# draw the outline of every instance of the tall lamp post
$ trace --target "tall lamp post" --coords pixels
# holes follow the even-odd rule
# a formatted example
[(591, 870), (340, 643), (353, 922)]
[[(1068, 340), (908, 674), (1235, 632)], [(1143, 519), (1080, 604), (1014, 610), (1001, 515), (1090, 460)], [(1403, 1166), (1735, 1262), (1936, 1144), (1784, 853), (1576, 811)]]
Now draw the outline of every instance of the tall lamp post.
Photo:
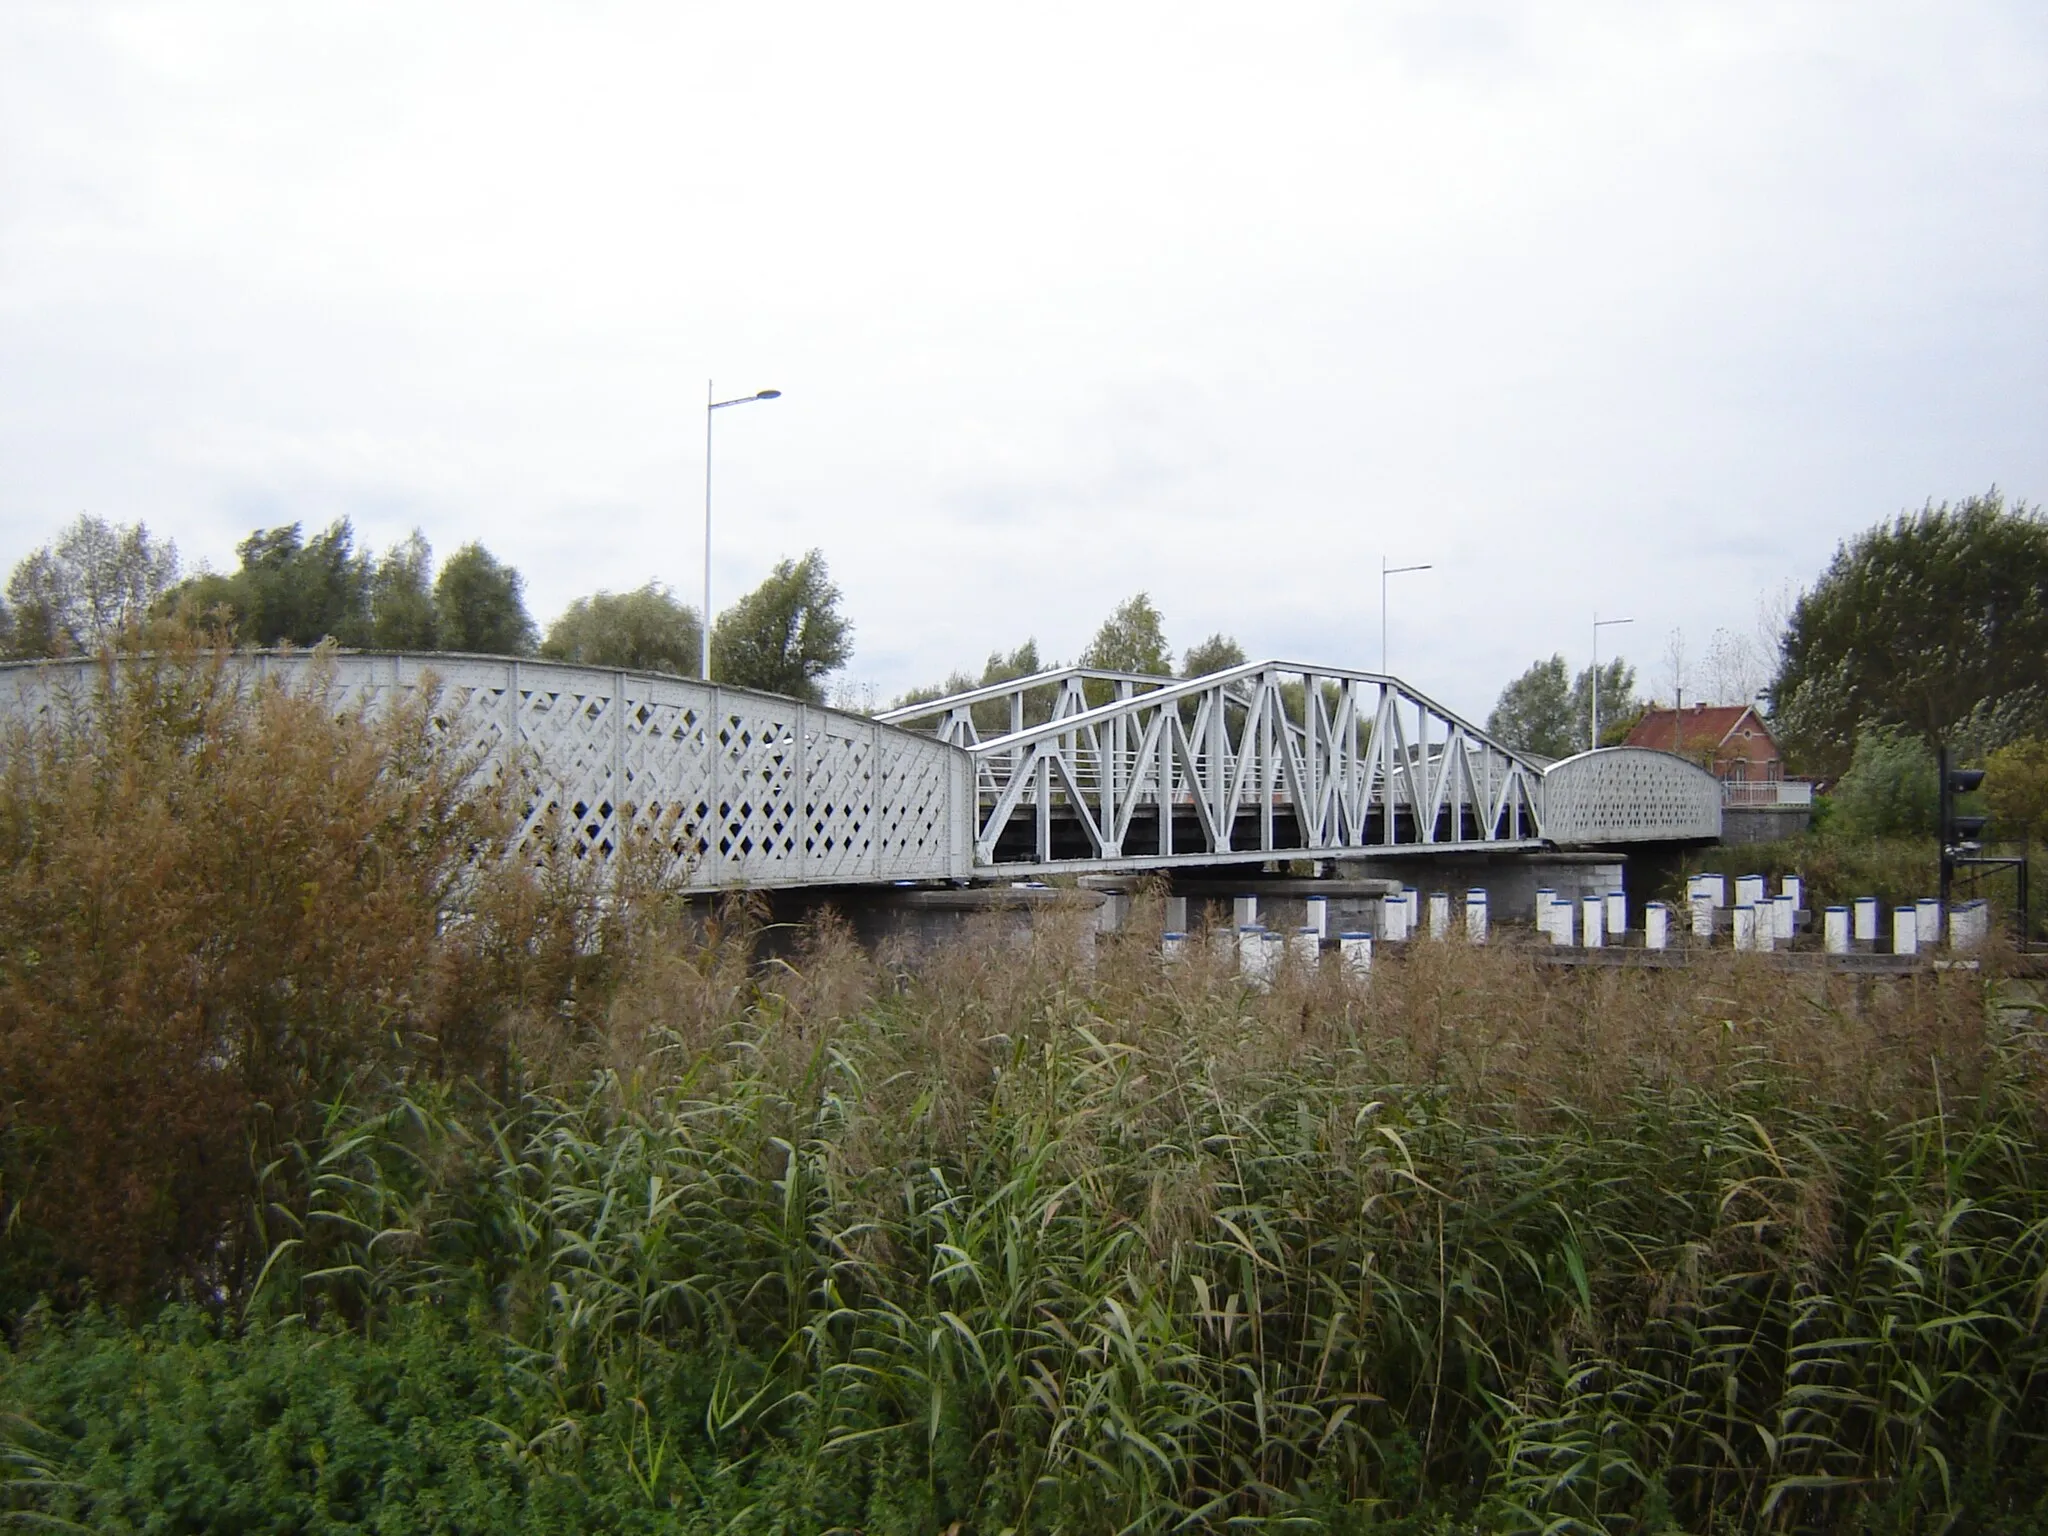
[(716, 400), (712, 381), (707, 381), (703, 587), (703, 604), (700, 639), (700, 675), (707, 684), (711, 679), (710, 649), (712, 620), (711, 599), (712, 511), (712, 421), (715, 410), (756, 401), (779, 398), (781, 391), (773, 389), (762, 390), (755, 394), (722, 401)]
[(1417, 564), (1391, 568), (1383, 554), (1382, 560), (1381, 623), (1382, 634), (1381, 659), (1381, 672), (1385, 676), (1388, 665), (1387, 580), (1391, 575), (1430, 570), (1434, 567), (1430, 564)]
[(1600, 670), (1598, 658), (1599, 632), (1602, 628), (1634, 623), (1633, 618), (1600, 619), (1595, 611), (1593, 627), (1593, 664), (1591, 672), (1591, 719), (1589, 737), (1589, 750), (1597, 750), (1599, 743), (1599, 712), (1598, 705)]

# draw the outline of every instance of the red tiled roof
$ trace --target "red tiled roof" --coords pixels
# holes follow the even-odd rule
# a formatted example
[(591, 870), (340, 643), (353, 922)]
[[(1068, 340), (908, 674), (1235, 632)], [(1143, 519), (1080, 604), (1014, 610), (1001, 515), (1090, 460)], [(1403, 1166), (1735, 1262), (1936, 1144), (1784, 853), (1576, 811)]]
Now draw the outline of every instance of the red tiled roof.
[[(1670, 709), (1651, 709), (1645, 712), (1626, 738), (1624, 745), (1688, 753), (1713, 750), (1719, 747), (1752, 710), (1748, 705), (1730, 706), (1697, 706), (1677, 712), (1681, 720), (1674, 731), (1674, 711)], [(1757, 729), (1767, 731), (1760, 720), (1756, 720)]]

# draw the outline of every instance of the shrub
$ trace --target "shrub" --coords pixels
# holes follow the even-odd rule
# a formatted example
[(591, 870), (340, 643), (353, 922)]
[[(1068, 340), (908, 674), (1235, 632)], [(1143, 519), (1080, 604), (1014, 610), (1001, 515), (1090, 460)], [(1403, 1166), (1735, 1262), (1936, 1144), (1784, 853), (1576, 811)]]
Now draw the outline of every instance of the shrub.
[(1920, 737), (1893, 728), (1872, 726), (1858, 734), (1851, 766), (1834, 789), (1831, 829), (1846, 837), (1871, 839), (1904, 836), (1934, 836), (1938, 817), (1939, 777), (1934, 755)]
[(524, 867), (502, 859), (510, 823), (491, 797), (473, 794), (469, 764), (435, 734), (426, 695), (374, 719), (338, 712), (318, 681), (301, 693), (252, 684), (249, 670), (189, 643), (151, 660), (107, 664), (92, 688), (7, 738), (0, 785), (0, 1185), (9, 1235), (2, 1286), (137, 1299), (184, 1279), (211, 1293), (233, 1285), (250, 1261), (244, 1223), (254, 1163), (311, 1129), (314, 1102), (425, 1070), (502, 1078), (503, 1026), (512, 1013), (551, 1006), (573, 982), (573, 927)]

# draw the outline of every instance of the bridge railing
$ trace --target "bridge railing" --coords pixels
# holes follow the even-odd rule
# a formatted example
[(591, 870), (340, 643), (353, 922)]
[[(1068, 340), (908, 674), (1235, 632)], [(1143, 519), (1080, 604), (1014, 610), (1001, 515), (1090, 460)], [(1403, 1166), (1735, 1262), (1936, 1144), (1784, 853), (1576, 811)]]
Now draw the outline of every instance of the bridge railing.
[[(270, 679), (294, 688), (321, 688), (335, 709), (376, 711), (425, 689), (435, 694), (434, 723), (445, 739), (491, 775), (515, 775), (531, 789), (524, 810), (526, 835), (558, 830), (583, 855), (606, 858), (636, 829), (660, 831), (674, 852), (673, 876), (693, 889), (726, 889), (966, 878), (971, 874), (973, 795), (970, 761), (957, 748), (865, 718), (780, 697), (671, 677), (523, 659), (475, 656), (319, 652), (234, 657), (251, 682)], [(120, 667), (106, 674), (97, 661), (0, 665), (0, 709), (26, 721), (71, 709), (120, 683)]]

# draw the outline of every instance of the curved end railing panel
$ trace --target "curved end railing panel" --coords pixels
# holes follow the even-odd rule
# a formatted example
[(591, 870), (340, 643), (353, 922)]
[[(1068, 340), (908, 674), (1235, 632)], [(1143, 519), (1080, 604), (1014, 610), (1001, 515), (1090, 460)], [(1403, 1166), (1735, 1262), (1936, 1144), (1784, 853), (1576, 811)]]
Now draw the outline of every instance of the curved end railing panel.
[(1554, 763), (1544, 772), (1544, 822), (1547, 839), (1559, 845), (1601, 845), (1626, 842), (1714, 840), (1721, 836), (1722, 789), (1712, 774), (1685, 759), (1654, 749), (1618, 746), (1579, 754)]

